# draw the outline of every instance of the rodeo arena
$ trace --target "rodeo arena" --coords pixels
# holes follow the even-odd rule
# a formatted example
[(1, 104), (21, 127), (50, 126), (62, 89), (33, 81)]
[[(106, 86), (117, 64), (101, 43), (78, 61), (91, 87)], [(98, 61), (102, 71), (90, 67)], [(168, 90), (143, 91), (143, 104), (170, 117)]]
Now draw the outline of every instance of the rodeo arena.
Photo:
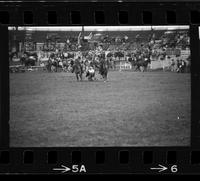
[(184, 146), (189, 145), (190, 127), (190, 66), (191, 65), (189, 27), (187, 26), (138, 26), (132, 27), (120, 26), (99, 26), (89, 27), (85, 26), (67, 27), (9, 27), (9, 60), (10, 82), (10, 146), (132, 146)]

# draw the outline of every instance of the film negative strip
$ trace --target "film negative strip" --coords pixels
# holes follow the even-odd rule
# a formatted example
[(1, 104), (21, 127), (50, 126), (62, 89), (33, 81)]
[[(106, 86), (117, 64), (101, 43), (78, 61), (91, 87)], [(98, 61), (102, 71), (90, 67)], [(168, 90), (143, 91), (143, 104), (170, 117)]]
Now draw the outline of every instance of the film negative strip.
[(200, 87), (200, 2), (132, 2), (124, 1), (102, 2), (13, 2), (0, 2), (0, 30), (1, 106), (0, 135), (0, 174), (32, 173), (37, 174), (168, 174), (200, 174), (200, 117), (199, 113)]

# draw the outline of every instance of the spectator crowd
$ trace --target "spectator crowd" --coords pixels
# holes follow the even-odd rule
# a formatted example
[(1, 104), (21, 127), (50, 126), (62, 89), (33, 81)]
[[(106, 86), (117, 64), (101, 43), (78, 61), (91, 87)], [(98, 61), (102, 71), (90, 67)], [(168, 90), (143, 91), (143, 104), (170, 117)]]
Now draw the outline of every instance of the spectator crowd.
[[(80, 57), (82, 62), (98, 62), (100, 57), (100, 56), (104, 55), (105, 59), (108, 60), (111, 69), (116, 69), (117, 62), (128, 62), (133, 66), (139, 61), (148, 61), (149, 64), (153, 61), (166, 61), (166, 60), (170, 62), (169, 70), (175, 72), (190, 72), (190, 53), (189, 49), (190, 43), (189, 32), (185, 30), (178, 30), (176, 31), (149, 31), (145, 33), (139, 33), (135, 36), (131, 37), (127, 35), (109, 35), (105, 32), (101, 34), (91, 35), (89, 39), (85, 39), (84, 36), (66, 36), (61, 44), (57, 39), (48, 37), (44, 42), (42, 47), (38, 50), (34, 52), (37, 54), (35, 64), (44, 68), (52, 53), (62, 67), (64, 67), (68, 70), (69, 65), (78, 57)], [(11, 60), (19, 58), (21, 59), (24, 55), (30, 53), (25, 51), (17, 54), (15, 53), (10, 53), (10, 58)], [(189, 55), (183, 57), (181, 53), (183, 51), (187, 51)]]

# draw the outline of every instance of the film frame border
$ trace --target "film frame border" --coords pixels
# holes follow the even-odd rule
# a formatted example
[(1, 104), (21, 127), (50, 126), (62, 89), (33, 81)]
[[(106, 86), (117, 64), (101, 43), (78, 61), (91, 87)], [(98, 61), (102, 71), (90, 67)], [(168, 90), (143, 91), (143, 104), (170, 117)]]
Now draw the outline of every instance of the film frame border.
[[(180, 2), (168, 3), (170, 2), (163, 3), (157, 2), (151, 3), (137, 2), (133, 3), (129, 2), (125, 3), (115, 2), (109, 2), (105, 3), (95, 2), (76, 3), (70, 2), (27, 2), (20, 3), (14, 2), (11, 3), (7, 2), (0, 2), (0, 12), (3, 12), (7, 19), (8, 20), (4, 20), (3, 24), (16, 25), (70, 25), (86, 25), (84, 26), (93, 25), (152, 25), (171, 25), (175, 25), (200, 24), (200, 20), (197, 19), (200, 15), (200, 3), (190, 2)], [(104, 13), (105, 21), (99, 23), (95, 21), (95, 12), (99, 11)], [(48, 12), (50, 13), (49, 16), (52, 17), (52, 14), (57, 16), (56, 21), (50, 22), (48, 23)], [(32, 22), (23, 23), (27, 16), (33, 18)], [(81, 17), (79, 21), (77, 21), (77, 16)], [(73, 22), (73, 17), (75, 17), (75, 22)], [(26, 16), (24, 19), (24, 12)], [(127, 18), (127, 21), (123, 20)]]
[[(189, 25), (190, 29), (192, 68), (191, 79), (192, 77), (192, 118), (191, 147), (103, 147), (96, 147), (92, 148), (88, 147), (48, 148), (9, 148), (9, 126), (7, 120), (9, 120), (9, 103), (7, 97), (9, 98), (9, 76), (8, 69), (4, 68), (9, 66), (7, 61), (1, 62), (1, 88), (1, 102), (4, 102), (1, 106), (1, 120), (0, 124), (1, 144), (1, 155), (4, 154), (3, 164), (0, 163), (1, 173), (37, 173), (41, 174), (46, 173), (59, 173), (52, 170), (53, 166), (59, 166), (64, 163), (67, 166), (75, 164), (85, 164), (87, 173), (139, 173), (152, 174), (158, 172), (152, 172), (149, 168), (159, 163), (165, 165), (178, 164), (181, 170), (176, 173), (181, 174), (188, 173), (197, 174), (200, 169), (196, 167), (200, 162), (195, 163), (200, 150), (200, 135), (199, 117), (198, 112), (199, 88), (198, 83), (200, 79), (200, 74), (198, 68), (200, 64), (197, 60), (200, 56), (198, 49), (200, 45), (198, 28), (200, 24), (198, 21), (191, 22), (192, 13), (199, 15), (200, 3), (114, 3), (109, 3), (108, 7), (106, 3), (96, 3), (91, 5), (90, 3), (79, 3), (79, 9), (76, 3), (64, 3), (66, 7), (62, 7), (63, 3), (60, 2), (60, 6), (56, 3), (12, 3), (1, 3), (0, 11), (9, 12), (9, 23), (1, 26), (0, 33), (2, 40), (0, 44), (2, 56), (2, 59), (8, 59), (8, 46), (4, 46), (8, 43), (8, 35), (7, 26), (28, 26), (31, 24), (24, 24), (23, 11), (30, 11), (35, 8), (36, 10), (34, 14), (38, 14), (38, 16), (33, 16), (33, 24), (30, 26), (55, 26), (71, 26), (90, 25), (94, 26), (101, 25), (125, 25), (129, 26), (140, 25), (167, 25), (167, 19), (166, 12), (175, 12), (176, 22), (169, 25)], [(48, 24), (48, 20), (47, 15), (48, 11), (64, 13), (67, 7), (68, 16), (57, 20), (57, 24)], [(73, 24), (70, 12), (74, 11), (84, 15), (87, 10), (88, 5), (92, 16), (87, 15), (82, 18), (80, 23)], [(91, 13), (92, 8), (96, 11), (104, 11), (105, 23), (95, 24), (95, 12)], [(153, 14), (150, 22), (145, 23), (141, 20), (144, 20), (143, 11), (151, 14), (152, 10), (157, 13), (161, 13), (159, 19)], [(125, 23), (119, 23), (120, 12), (124, 12), (128, 19)], [(95, 156), (98, 153), (104, 159), (104, 163), (96, 163)], [(38, 19), (41, 12), (47, 18), (43, 21)], [(51, 155), (52, 162), (50, 163), (46, 160), (49, 156), (48, 152), (52, 152)], [(146, 162), (142, 159), (145, 157), (147, 158)], [(157, 11), (157, 7), (162, 8)], [(172, 172), (163, 172), (167, 174)], [(74, 172), (66, 172), (70, 174)], [(107, 15), (112, 14), (112, 16)]]

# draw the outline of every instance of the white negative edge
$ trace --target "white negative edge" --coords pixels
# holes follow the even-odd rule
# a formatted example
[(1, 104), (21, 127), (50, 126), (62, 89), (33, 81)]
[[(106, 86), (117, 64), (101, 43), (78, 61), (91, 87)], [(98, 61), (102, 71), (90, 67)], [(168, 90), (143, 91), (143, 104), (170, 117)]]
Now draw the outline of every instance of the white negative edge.
[[(84, 31), (123, 31), (141, 31), (160, 30), (184, 30), (189, 29), (189, 25), (184, 25), (176, 26), (178, 25), (175, 25), (171, 26), (21, 26), (17, 27), (18, 31), (25, 31), (23, 30), (30, 31), (82, 31), (84, 27)], [(8, 30), (16, 30), (16, 26), (10, 26), (9, 25)]]

